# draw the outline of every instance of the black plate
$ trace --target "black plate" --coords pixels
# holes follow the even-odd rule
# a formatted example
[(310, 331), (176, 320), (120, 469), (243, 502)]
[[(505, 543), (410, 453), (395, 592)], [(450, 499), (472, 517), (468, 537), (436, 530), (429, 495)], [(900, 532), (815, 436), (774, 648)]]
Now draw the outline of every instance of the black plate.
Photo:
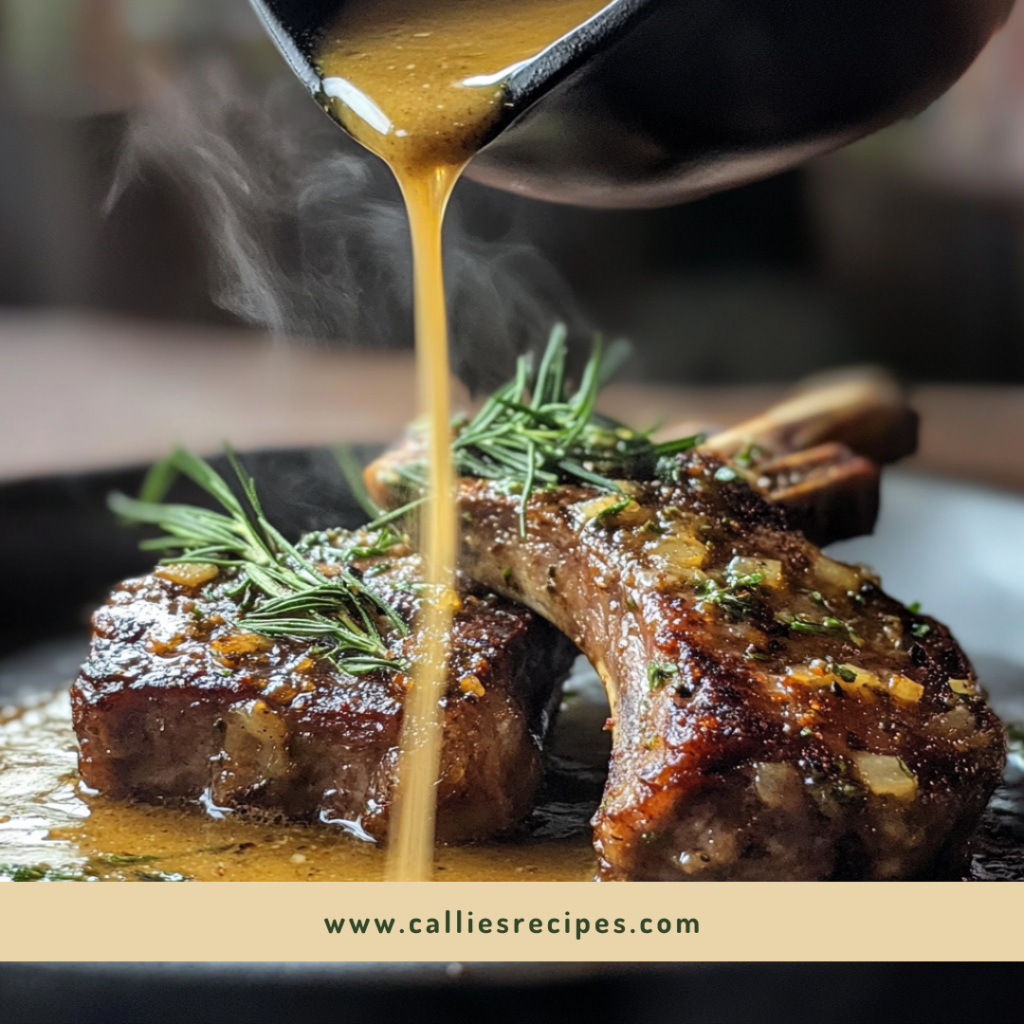
[[(895, 473), (886, 478), (882, 517), (875, 536), (835, 545), (832, 554), (849, 561), (867, 561), (881, 573), (889, 591), (948, 622), (976, 662), (997, 711), (1007, 720), (1024, 721), (1024, 648), (1018, 646), (1019, 624), (1024, 618), (1024, 498), (954, 482)], [(138, 469), (15, 483), (0, 487), (0, 577), (4, 582), (4, 607), (0, 622), (0, 701), (6, 702), (66, 684), (85, 649), (87, 616), (117, 580), (150, 569), (152, 559), (136, 550), (137, 535), (118, 526), (104, 506), (109, 490), (137, 491), (144, 472)], [(93, 965), (86, 969), (57, 964), (12, 974), (0, 968), (0, 995), (9, 990), (28, 1006), (56, 1005), (51, 983), (58, 975), (67, 992), (88, 991), (100, 1002), (134, 992), (143, 1005), (149, 992), (172, 992), (186, 985), (217, 996), (209, 1007), (226, 1005), (220, 997), (256, 983), (280, 993), (299, 987), (311, 994), (334, 992), (341, 983), (361, 993), (352, 1007), (390, 1006), (396, 993), (375, 1004), (367, 993), (403, 985), (469, 986), (481, 996), (497, 983), (542, 986), (535, 991), (577, 993), (582, 1005), (589, 1000), (582, 994), (604, 992), (611, 1004), (641, 990), (638, 982), (607, 980), (613, 965), (447, 964), (364, 965), (343, 964)], [(292, 534), (329, 525), (356, 526), (364, 519), (329, 450), (258, 452), (244, 458), (258, 482), (270, 517)], [(978, 880), (1024, 879), (1024, 765), (1011, 765), (979, 831), (971, 875)], [(685, 989), (704, 1007), (715, 982), (737, 967), (688, 968)], [(647, 980), (640, 987), (651, 996), (652, 1015), (675, 982)], [(855, 973), (866, 1000), (885, 976), (885, 968), (873, 968), (874, 974)], [(581, 671), (582, 707), (600, 710), (600, 696)], [(200, 500), (192, 486), (180, 483), (173, 498)], [(745, 1020), (775, 1019), (750, 1005)], [(792, 1008), (789, 1020), (816, 1019)], [(805, 1007), (824, 1014), (824, 1004), (812, 1000)], [(363, 448), (357, 453), (368, 460), (377, 449)], [(254, 1009), (250, 1020), (274, 1019)], [(859, 1019), (825, 1014), (821, 1019)], [(524, 995), (523, 1008), (537, 1004)]]

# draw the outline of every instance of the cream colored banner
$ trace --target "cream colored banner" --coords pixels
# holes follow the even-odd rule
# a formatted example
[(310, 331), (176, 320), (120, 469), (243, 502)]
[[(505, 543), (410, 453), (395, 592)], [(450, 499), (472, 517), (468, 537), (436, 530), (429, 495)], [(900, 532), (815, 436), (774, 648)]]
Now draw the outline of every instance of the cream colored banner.
[[(0, 886), (0, 957), (6, 960), (214, 961), (570, 961), (1017, 960), (1024, 954), (1024, 883), (678, 883), (597, 885), (590, 883), (456, 883), (452, 884), (312, 883), (107, 884), (37, 883)], [(82, 943), (83, 922), (88, 922), (88, 943)]]

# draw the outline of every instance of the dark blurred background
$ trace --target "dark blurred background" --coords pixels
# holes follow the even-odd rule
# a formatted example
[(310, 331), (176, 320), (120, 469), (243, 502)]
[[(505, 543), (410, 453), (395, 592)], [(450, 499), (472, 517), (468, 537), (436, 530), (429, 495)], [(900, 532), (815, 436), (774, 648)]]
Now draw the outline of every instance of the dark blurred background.
[[(594, 328), (632, 339), (637, 355), (627, 372), (635, 380), (688, 383), (786, 381), (841, 362), (882, 362), (912, 381), (1024, 382), (1024, 11), (1019, 11), (954, 91), (918, 118), (795, 172), (686, 206), (652, 211), (601, 211), (549, 206), (462, 183), (450, 222), (449, 278), (459, 370), (475, 384), (486, 385), (544, 323), (563, 315), (581, 332)], [(0, 0), (0, 307), (99, 311), (174, 323), (227, 325), (247, 322), (328, 344), (403, 348), (412, 344), (406, 241), (397, 195), (387, 177), (317, 111), (288, 73), (243, 0)], [(482, 358), (493, 347), (503, 358)]]

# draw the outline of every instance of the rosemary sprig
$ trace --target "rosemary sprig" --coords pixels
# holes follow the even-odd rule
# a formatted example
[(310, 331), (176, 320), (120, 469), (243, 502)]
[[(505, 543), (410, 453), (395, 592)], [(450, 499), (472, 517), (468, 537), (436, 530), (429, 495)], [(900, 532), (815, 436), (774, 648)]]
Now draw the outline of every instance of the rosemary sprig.
[[(637, 431), (595, 411), (598, 392), (610, 373), (601, 339), (597, 338), (577, 389), (570, 393), (566, 372), (566, 327), (556, 325), (535, 373), (529, 355), (519, 358), (515, 377), (493, 394), (471, 420), (456, 421), (452, 448), (456, 473), (496, 481), (512, 492), (520, 494), (520, 533), (525, 537), (527, 502), (536, 490), (565, 483), (580, 483), (621, 494), (615, 479), (642, 479), (655, 477), (660, 460), (693, 447), (704, 439), (699, 435), (656, 445), (651, 439), (651, 431)], [(416, 460), (396, 470), (413, 491), (422, 491), (428, 481), (425, 460)], [(410, 511), (406, 505), (389, 516)]]
[[(234, 571), (237, 581), (230, 591), (247, 610), (236, 624), (264, 636), (317, 640), (319, 653), (347, 673), (358, 674), (404, 667), (389, 657), (381, 632), (382, 619), (404, 636), (409, 627), (390, 604), (364, 586), (348, 565), (352, 559), (382, 553), (401, 538), (391, 529), (382, 530), (373, 545), (352, 548), (342, 553), (336, 576), (326, 577), (265, 518), (253, 480), (245, 473), (230, 448), (226, 454), (239, 482), (245, 502), (240, 501), (224, 480), (207, 462), (180, 448), (149, 472), (138, 500), (116, 493), (109, 497), (110, 508), (128, 523), (155, 525), (165, 531), (165, 536), (141, 542), (142, 549), (167, 553), (161, 563), (206, 563)], [(186, 505), (166, 504), (161, 501), (179, 472), (195, 482), (220, 503), (224, 513)]]

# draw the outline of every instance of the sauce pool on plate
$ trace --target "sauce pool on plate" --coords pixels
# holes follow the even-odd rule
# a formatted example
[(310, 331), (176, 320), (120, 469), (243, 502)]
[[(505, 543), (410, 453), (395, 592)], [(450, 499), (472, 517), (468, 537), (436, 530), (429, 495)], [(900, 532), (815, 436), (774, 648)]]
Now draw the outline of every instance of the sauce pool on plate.
[[(81, 794), (76, 770), (77, 744), (66, 690), (1, 710), (0, 714), (0, 880), (251, 881), (381, 881), (387, 873), (383, 848), (353, 838), (337, 827), (307, 826), (238, 814), (213, 818), (193, 808), (174, 808), (113, 801)], [(433, 864), (436, 881), (492, 880), (585, 881), (593, 878), (596, 865), (589, 834), (582, 826), (589, 808), (583, 803), (573, 811), (568, 806), (579, 784), (569, 780), (569, 787), (552, 802), (547, 837), (524, 834), (518, 838), (462, 847), (438, 847)], [(573, 730), (564, 754), (577, 757), (580, 736), (600, 736), (594, 721), (580, 721)], [(590, 759), (597, 765), (608, 753), (599, 744)], [(550, 819), (565, 838), (551, 838)], [(565, 717), (570, 720), (579, 709), (573, 707)]]

